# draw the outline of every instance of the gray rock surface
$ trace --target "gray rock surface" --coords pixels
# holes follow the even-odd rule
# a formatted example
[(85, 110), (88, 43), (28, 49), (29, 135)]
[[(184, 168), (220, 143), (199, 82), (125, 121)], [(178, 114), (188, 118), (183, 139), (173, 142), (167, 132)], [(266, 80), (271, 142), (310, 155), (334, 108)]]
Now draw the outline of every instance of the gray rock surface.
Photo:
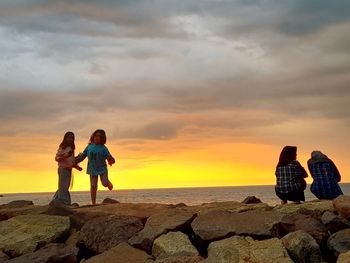
[(108, 250), (103, 253), (93, 257), (83, 262), (86, 263), (149, 263), (154, 262), (153, 258), (145, 252), (141, 250), (131, 247), (129, 244), (125, 243), (120, 243), (120, 244)]
[(187, 235), (181, 232), (169, 232), (169, 233), (162, 235), (155, 240), (153, 244), (152, 252), (153, 256), (159, 259), (171, 257), (176, 256), (198, 256), (199, 254), (196, 248), (192, 244), (189, 239)]
[(195, 216), (196, 216), (194, 212), (179, 208), (168, 210), (157, 213), (149, 217), (147, 221), (143, 230), (138, 233), (133, 237), (129, 240), (129, 244), (135, 246), (140, 247), (145, 250), (150, 252), (152, 248), (154, 240), (161, 235), (166, 233), (172, 230), (182, 230), (188, 226)]
[(262, 237), (262, 238), (279, 236), (279, 225), (282, 215), (277, 212), (271, 211), (248, 211), (240, 213), (225, 211), (213, 211), (208, 213), (199, 215), (192, 223), (191, 225), (194, 232), (202, 241), (208, 241), (217, 240), (231, 235), (250, 235), (256, 237)]
[(287, 250), (282, 246), (282, 241), (276, 238), (260, 241), (256, 241), (249, 237), (245, 237), (235, 236), (230, 238), (218, 241), (213, 242), (209, 245), (208, 250), (208, 254), (207, 263), (248, 263), (246, 262), (255, 263), (294, 263), (289, 256)]
[(327, 242), (327, 245), (330, 250), (333, 251), (334, 255), (337, 257), (340, 253), (344, 253), (350, 250), (350, 229), (345, 229), (340, 231), (339, 231), (330, 236)]
[(340, 215), (346, 219), (350, 220), (350, 196), (344, 195), (340, 195), (342, 196), (338, 196), (335, 200), (334, 198), (333, 203), (334, 208)]
[(118, 216), (110, 215), (112, 216), (101, 217), (88, 221), (82, 228), (79, 233), (78, 241), (83, 242), (87, 248), (91, 249), (96, 253), (100, 253), (104, 252), (113, 247), (119, 244), (127, 241), (138, 232), (143, 228), (143, 224), (141, 220), (137, 217), (125, 216)]
[(71, 247), (68, 247), (63, 244), (56, 244), (52, 243), (47, 245), (35, 252), (23, 255), (19, 257), (10, 260), (5, 263), (77, 263), (77, 256), (78, 250)]
[(322, 257), (321, 253), (320, 248), (315, 239), (309, 234), (301, 230), (299, 230), (294, 232), (290, 233), (282, 238), (282, 243), (289, 253), (294, 262), (305, 263), (318, 263), (322, 261)]
[(68, 217), (41, 215), (22, 215), (20, 216), (14, 217), (5, 221), (0, 221), (0, 249), (13, 257), (28, 253), (35, 251), (38, 245), (43, 245), (54, 242), (64, 235), (68, 233), (70, 226), (70, 222)]

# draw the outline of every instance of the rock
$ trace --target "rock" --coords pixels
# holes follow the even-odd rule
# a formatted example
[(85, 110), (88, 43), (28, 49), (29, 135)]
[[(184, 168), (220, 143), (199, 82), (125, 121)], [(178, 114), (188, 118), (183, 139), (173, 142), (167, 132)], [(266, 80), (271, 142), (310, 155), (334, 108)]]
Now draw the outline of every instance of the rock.
[(170, 232), (166, 234), (159, 237), (154, 241), (152, 251), (152, 255), (158, 259), (166, 258), (176, 256), (198, 256), (199, 254), (196, 248), (192, 244), (189, 239), (187, 235), (181, 232)]
[(111, 215), (134, 216), (139, 218), (145, 220), (152, 215), (161, 211), (168, 210), (169, 206), (164, 204), (160, 204), (144, 203), (146, 204), (138, 203), (114, 203), (116, 204), (111, 204), (91, 206), (83, 206), (75, 209), (75, 216), (81, 219), (82, 222), (86, 222), (92, 219), (105, 216)]
[(109, 198), (105, 198), (102, 202), (102, 204), (110, 204), (121, 203), (119, 201)]
[(254, 240), (250, 237), (245, 237), (236, 236), (222, 240), (213, 242), (209, 245), (208, 250), (208, 254), (207, 263), (245, 263), (249, 262), (260, 263), (294, 263), (289, 256), (287, 250), (282, 246), (282, 241), (277, 238), (267, 239), (269, 240), (257, 241)]
[(335, 210), (343, 217), (350, 220), (350, 196), (345, 195), (341, 195), (339, 196), (333, 200), (333, 205)]
[(4, 197), (5, 196), (0, 194), (0, 197)]
[(303, 230), (309, 234), (315, 239), (318, 244), (320, 244), (324, 242), (328, 239), (329, 235), (327, 228), (323, 225), (320, 218), (322, 214), (318, 211), (313, 211), (304, 209), (300, 209), (298, 212), (288, 215), (284, 216), (282, 219), (281, 224), (285, 231), (289, 233), (299, 230)]
[(206, 261), (200, 256), (176, 256), (174, 257), (170, 257), (162, 259), (158, 259), (154, 262), (157, 263), (203, 263)]
[(68, 217), (41, 215), (22, 215), (20, 216), (14, 217), (5, 221), (0, 221), (0, 233), (3, 233), (0, 237), (0, 248), (6, 253), (14, 257), (27, 253), (34, 252), (38, 246), (42, 246), (48, 243), (56, 241), (68, 232), (70, 227), (70, 222)]
[(151, 251), (154, 240), (161, 235), (166, 233), (172, 230), (183, 230), (187, 228), (192, 221), (195, 216), (195, 213), (180, 208), (178, 209), (172, 209), (160, 212), (149, 217), (147, 221), (143, 230), (138, 233), (133, 237), (129, 240), (129, 244), (134, 245), (132, 246), (140, 247), (149, 252)]
[(99, 255), (93, 257), (83, 262), (86, 263), (113, 263), (117, 262), (124, 263), (149, 263), (154, 262), (152, 257), (145, 252), (141, 250), (132, 247), (126, 243), (120, 243), (120, 244), (114, 247)]
[(262, 201), (258, 198), (254, 196), (249, 196), (245, 198), (242, 202), (244, 204), (251, 204), (262, 203)]
[(290, 203), (292, 204), (278, 205), (272, 209), (275, 211), (277, 211), (284, 214), (291, 214), (296, 212), (301, 209), (305, 209), (313, 211), (318, 211), (322, 213), (326, 211), (334, 211), (333, 204), (331, 200), (317, 200), (313, 201), (305, 202), (301, 204), (296, 204)]
[(1, 249), (0, 251), (0, 263), (2, 263), (9, 259), (9, 258)]
[(91, 220), (86, 223), (79, 232), (79, 241), (84, 243), (87, 248), (90, 249), (96, 253), (101, 253), (123, 242), (125, 242), (143, 228), (143, 223), (139, 218), (127, 216), (115, 216), (111, 215), (113, 216), (102, 217)]
[(49, 207), (50, 206), (44, 206), (26, 205), (21, 207), (2, 205), (4, 206), (0, 206), (0, 221), (6, 220), (13, 217), (21, 215), (32, 214), (41, 214), (47, 211)]
[(282, 215), (276, 212), (270, 211), (249, 211), (240, 213), (224, 211), (213, 211), (206, 214), (199, 215), (191, 224), (193, 230), (196, 236), (200, 238), (201, 241), (207, 242), (223, 238), (234, 235), (248, 235), (261, 238), (266, 238), (280, 236), (280, 229), (279, 225), (281, 220)]
[(339, 231), (330, 236), (327, 243), (328, 248), (333, 252), (337, 258), (340, 253), (344, 253), (350, 250), (350, 229), (345, 229), (340, 231)]
[(333, 213), (333, 212), (326, 211), (322, 216), (321, 219), (322, 222), (332, 234), (339, 231), (343, 229), (350, 228), (350, 221), (349, 221), (342, 217)]
[(349, 251), (345, 253), (341, 253), (338, 258), (337, 263), (349, 263), (350, 261), (350, 249)]
[(320, 248), (315, 239), (310, 235), (304, 231), (299, 230), (294, 232), (290, 233), (282, 238), (282, 243), (289, 253), (294, 262), (307, 263), (317, 263), (322, 262), (322, 257), (321, 253)]
[(14, 201), (13, 201), (4, 205), (2, 205), (2, 207), (11, 208), (19, 208), (24, 206), (33, 205), (35, 204), (31, 201), (25, 200), (16, 200)]
[(53, 243), (54, 244), (49, 244), (38, 250), (32, 253), (26, 254), (8, 261), (5, 263), (62, 263), (77, 263), (77, 254), (78, 250), (70, 247), (68, 247), (63, 244)]
[(240, 202), (229, 201), (231, 202), (220, 202), (206, 203), (198, 206), (191, 206), (187, 208), (193, 211), (199, 215), (214, 211), (220, 211), (239, 212), (243, 212), (252, 210), (267, 211), (274, 209), (267, 204), (263, 203), (251, 204), (243, 204)]
[(74, 230), (74, 231), (71, 232), (69, 237), (68, 238), (65, 242), (65, 244), (69, 247), (73, 247), (73, 248), (77, 247), (77, 243), (79, 239), (79, 233), (80, 235), (79, 231)]

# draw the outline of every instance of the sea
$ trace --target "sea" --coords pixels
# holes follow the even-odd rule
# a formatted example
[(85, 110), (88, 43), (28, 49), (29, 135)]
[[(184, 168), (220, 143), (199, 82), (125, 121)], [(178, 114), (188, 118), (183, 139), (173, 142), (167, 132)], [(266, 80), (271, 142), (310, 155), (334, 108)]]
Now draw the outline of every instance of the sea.
[[(273, 205), (279, 204), (280, 200), (275, 196), (274, 185), (267, 185), (265, 186), (247, 186), (213, 187), (187, 188), (174, 188), (152, 189), (119, 190), (107, 191), (102, 190), (97, 192), (97, 203), (101, 203), (106, 198), (111, 198), (123, 203), (154, 203), (173, 204), (184, 203), (187, 205), (196, 205), (213, 202), (236, 201), (242, 201), (248, 196), (255, 196), (259, 198), (264, 202)], [(44, 193), (27, 193), (3, 194), (0, 198), (0, 204), (4, 204), (16, 200), (31, 200), (36, 205), (45, 205), (49, 203), (54, 193), (50, 192)], [(71, 196), (72, 202), (78, 203), (80, 206), (90, 204), (90, 195), (89, 191), (72, 191)], [(317, 198), (311, 193), (309, 184), (305, 192), (305, 197), (307, 201), (315, 200)], [(340, 185), (344, 194), (350, 195), (350, 183), (341, 183)]]

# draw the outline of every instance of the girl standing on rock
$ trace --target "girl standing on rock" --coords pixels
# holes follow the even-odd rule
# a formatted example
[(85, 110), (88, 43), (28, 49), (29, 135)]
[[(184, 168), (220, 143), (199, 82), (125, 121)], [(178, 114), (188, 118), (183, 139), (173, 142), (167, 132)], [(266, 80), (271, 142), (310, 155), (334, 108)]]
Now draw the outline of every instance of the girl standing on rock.
[(306, 187), (306, 183), (304, 179), (308, 176), (305, 170), (296, 159), (297, 159), (297, 147), (291, 146), (285, 146), (280, 154), (279, 161), (277, 165), (275, 173), (276, 177), (276, 186), (275, 188), (276, 194), (281, 200), (281, 204), (286, 204), (288, 200), (296, 203), (300, 203), (300, 201), (305, 201), (304, 191)]
[(105, 130), (98, 129), (91, 135), (89, 143), (85, 149), (76, 159), (77, 162), (81, 162), (88, 156), (87, 174), (91, 175), (90, 176), (90, 186), (91, 200), (93, 205), (97, 204), (96, 203), (96, 196), (98, 185), (98, 178), (100, 175), (100, 179), (103, 186), (108, 188), (109, 190), (113, 190), (113, 184), (109, 181), (108, 176), (108, 171), (106, 163), (106, 159), (110, 166), (115, 163), (115, 160), (110, 153), (108, 149), (105, 145), (107, 140)]
[(71, 205), (71, 199), (69, 191), (69, 188), (71, 184), (72, 174), (72, 168), (74, 167), (81, 171), (81, 168), (75, 164), (75, 158), (74, 154), (75, 148), (75, 136), (73, 132), (66, 132), (62, 141), (57, 151), (55, 159), (58, 163), (58, 174), (59, 178), (58, 189), (53, 198), (50, 204), (52, 205), (59, 204)]

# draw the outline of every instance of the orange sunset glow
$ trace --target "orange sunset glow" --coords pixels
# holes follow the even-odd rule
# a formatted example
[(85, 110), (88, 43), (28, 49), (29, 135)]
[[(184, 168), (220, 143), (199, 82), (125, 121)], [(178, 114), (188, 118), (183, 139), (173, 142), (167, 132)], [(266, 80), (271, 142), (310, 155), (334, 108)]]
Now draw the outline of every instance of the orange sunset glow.
[[(257, 185), (273, 185), (275, 181), (275, 169), (281, 149), (286, 145), (298, 146), (298, 159), (305, 169), (312, 150), (321, 150), (335, 162), (342, 176), (342, 182), (350, 182), (349, 142), (350, 126), (350, 51), (350, 16), (330, 1), (297, 1), (293, 3), (270, 1), (186, 1), (182, 3), (175, 1), (124, 1), (75, 1), (71, 3), (57, 0), (43, 4), (39, 1), (16, 2), (12, 1), (0, 1), (0, 145), (0, 193), (53, 192), (57, 190), (57, 164), (55, 154), (65, 132), (74, 131), (77, 154), (85, 149), (92, 131), (103, 128), (107, 135), (107, 147), (117, 161), (109, 170), (109, 176), (116, 189), (166, 188)], [(89, 190), (90, 183), (85, 160), (81, 165), (84, 171), (74, 171), (73, 191)], [(299, 13), (303, 19), (297, 19)]]

